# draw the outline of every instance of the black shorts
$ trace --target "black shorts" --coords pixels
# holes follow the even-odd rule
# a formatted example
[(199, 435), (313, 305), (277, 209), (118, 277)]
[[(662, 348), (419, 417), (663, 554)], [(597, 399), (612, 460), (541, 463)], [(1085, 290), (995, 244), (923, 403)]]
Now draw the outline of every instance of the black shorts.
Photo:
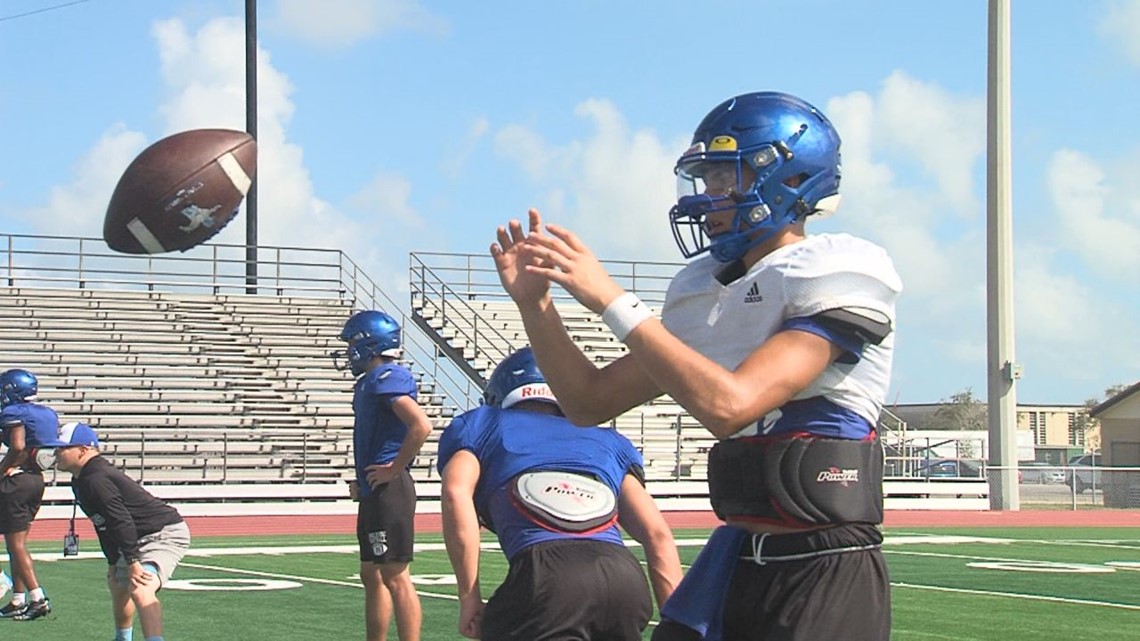
[(10, 534), (28, 530), (39, 511), (44, 493), (44, 481), (41, 474), (25, 472), (8, 476), (0, 477), (0, 534)]
[(623, 546), (592, 540), (560, 540), (536, 544), (519, 552), (511, 561), (508, 575), (486, 604), (482, 621), (482, 639), (493, 641), (550, 641), (568, 639), (587, 641), (639, 641), (653, 611), (647, 580), (638, 560)]
[[(725, 601), (723, 638), (741, 641), (815, 641), (839, 639), (846, 641), (889, 641), (891, 625), (889, 579), (886, 564), (880, 549), (873, 549), (825, 554), (802, 560), (777, 560), (770, 557), (762, 566), (750, 559), (738, 561)], [(769, 536), (762, 547), (764, 557), (790, 556), (843, 548), (855, 548), (880, 544), (883, 537), (876, 526), (867, 524), (849, 524), (803, 534)], [(662, 622), (652, 637), (654, 641), (695, 641), (702, 638), (691, 630), (672, 622)], [(753, 537), (747, 537), (741, 551), (742, 557), (753, 554)]]
[(404, 470), (390, 482), (375, 489), (367, 496), (361, 499), (358, 507), (357, 530), (361, 561), (380, 564), (410, 562), (413, 558), (414, 532), (414, 519), (417, 499), (414, 482), (408, 470)]
[[(726, 639), (777, 641), (816, 641), (824, 639), (843, 639), (847, 641), (888, 641), (890, 636), (890, 603), (888, 570), (880, 548), (870, 550), (828, 554), (800, 561), (771, 561), (761, 566), (750, 560), (739, 561), (726, 599), (724, 629)], [(881, 544), (882, 536), (878, 528), (868, 524), (849, 524), (801, 535), (783, 535), (783, 551), (770, 540), (764, 546), (773, 555), (803, 553), (798, 550), (823, 550)], [(752, 541), (750, 537), (745, 544), (744, 554), (752, 554)]]

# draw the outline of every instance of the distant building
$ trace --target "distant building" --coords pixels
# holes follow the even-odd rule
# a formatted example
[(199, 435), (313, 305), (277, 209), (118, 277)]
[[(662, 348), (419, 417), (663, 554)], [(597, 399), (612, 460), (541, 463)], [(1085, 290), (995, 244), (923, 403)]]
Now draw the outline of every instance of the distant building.
[(1126, 467), (1140, 467), (1140, 383), (1137, 383), (1093, 408), (1089, 415), (1100, 423), (1100, 434), (1102, 463), (1107, 466)]
[[(1086, 433), (1085, 427), (1088, 423), (1089, 411), (1084, 405), (1040, 405), (1018, 404), (1016, 427), (1018, 433), (1017, 442), (1033, 446), (1033, 455), (1029, 454), (1029, 448), (1019, 447), (1019, 460), (1033, 460), (1059, 465), (1066, 463), (1071, 456), (1090, 451), (1099, 438), (1095, 427)], [(902, 404), (890, 407), (889, 411), (905, 421), (908, 433), (913, 437), (914, 433), (926, 430), (946, 431), (962, 429), (948, 418), (945, 412), (938, 412), (948, 404)], [(973, 430), (979, 434), (979, 440), (988, 440), (988, 433), (984, 430)], [(1140, 394), (1136, 394), (1136, 406), (1140, 409)]]

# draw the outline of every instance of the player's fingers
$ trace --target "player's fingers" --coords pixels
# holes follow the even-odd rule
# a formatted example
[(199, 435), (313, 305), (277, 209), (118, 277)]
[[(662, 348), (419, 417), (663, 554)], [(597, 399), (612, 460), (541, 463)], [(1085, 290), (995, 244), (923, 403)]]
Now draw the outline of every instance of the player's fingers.
[(550, 233), (558, 238), (562, 241), (569, 247), (575, 251), (585, 253), (589, 251), (585, 244), (571, 231), (557, 225), (548, 224), (546, 228)]
[(535, 208), (528, 209), (529, 231), (530, 234), (542, 234), (542, 221), (540, 212)]
[(505, 226), (499, 226), (496, 230), (496, 235), (499, 246), (504, 250), (509, 249), (513, 243)]
[(567, 257), (575, 257), (579, 252), (571, 247), (562, 239), (551, 235), (530, 236), (527, 240), (527, 248), (541, 247), (547, 250), (561, 255)]
[(511, 239), (515, 243), (522, 242), (526, 237), (523, 231), (521, 222), (516, 219), (511, 219), (508, 224)]
[(571, 258), (562, 254), (555, 248), (546, 246), (528, 243), (522, 250), (522, 255), (526, 258), (528, 263), (532, 265), (540, 265), (546, 267), (555, 267), (563, 271), (567, 271), (572, 267), (573, 263)]

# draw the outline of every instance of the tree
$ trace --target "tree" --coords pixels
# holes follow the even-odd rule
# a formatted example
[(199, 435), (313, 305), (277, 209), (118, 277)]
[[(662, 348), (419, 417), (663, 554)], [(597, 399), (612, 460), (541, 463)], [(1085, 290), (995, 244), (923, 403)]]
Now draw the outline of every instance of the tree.
[(935, 411), (932, 422), (932, 428), (944, 430), (988, 430), (988, 409), (986, 403), (974, 397), (971, 387), (952, 395), (949, 399), (943, 399), (939, 402), (940, 407)]
[[(940, 405), (933, 415), (932, 426), (941, 430), (971, 430), (980, 431), (988, 429), (988, 409), (986, 403), (974, 397), (971, 387), (940, 401)], [(966, 439), (958, 441), (957, 446), (959, 458), (977, 458), (980, 454), (977, 450), (977, 446), (980, 439)]]

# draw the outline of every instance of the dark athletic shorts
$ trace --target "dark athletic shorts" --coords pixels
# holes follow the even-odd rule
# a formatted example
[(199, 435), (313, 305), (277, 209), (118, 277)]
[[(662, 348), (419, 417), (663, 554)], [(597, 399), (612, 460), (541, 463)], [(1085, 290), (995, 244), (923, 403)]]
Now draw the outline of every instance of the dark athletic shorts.
[(486, 641), (639, 641), (653, 611), (648, 582), (639, 562), (625, 547), (601, 541), (567, 539), (536, 544), (517, 553), (511, 560), (507, 577), (488, 601), (482, 618), (482, 638)]
[(0, 477), (0, 534), (10, 534), (28, 530), (39, 511), (44, 493), (44, 483), (42, 475), (36, 473), (25, 472), (12, 475)]
[[(762, 566), (749, 558), (738, 561), (725, 603), (724, 638), (739, 641), (889, 641), (891, 626), (889, 580), (886, 564), (880, 549), (825, 554), (804, 560), (777, 560), (773, 557), (796, 555), (841, 548), (881, 544), (882, 535), (876, 526), (868, 524), (847, 524), (803, 534), (767, 536), (762, 547), (763, 557), (769, 557)], [(701, 637), (689, 629), (672, 622), (663, 622), (654, 632), (652, 641), (696, 641)], [(740, 554), (749, 557), (753, 554), (753, 538), (747, 537)]]
[(390, 482), (373, 490), (370, 494), (360, 500), (358, 509), (357, 530), (361, 561), (369, 561), (377, 564), (410, 562), (413, 558), (414, 532), (414, 518), (417, 500), (414, 481), (407, 469), (403, 471)]

